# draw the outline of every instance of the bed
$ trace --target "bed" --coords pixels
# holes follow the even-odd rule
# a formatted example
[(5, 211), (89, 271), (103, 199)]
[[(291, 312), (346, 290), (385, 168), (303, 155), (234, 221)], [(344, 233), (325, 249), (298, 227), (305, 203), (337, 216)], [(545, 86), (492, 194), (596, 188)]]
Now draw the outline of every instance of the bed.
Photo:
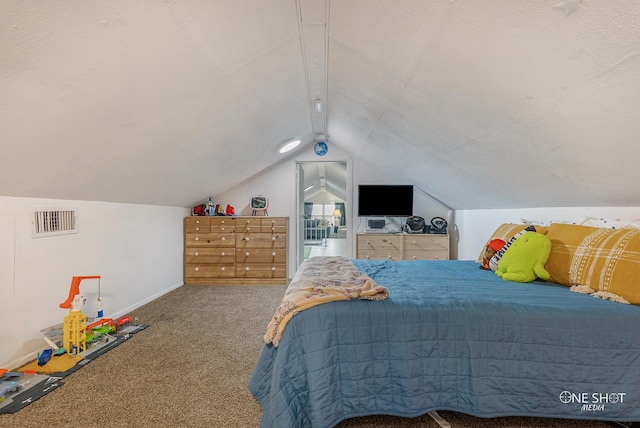
[[(348, 299), (309, 307), (289, 319), (276, 346), (271, 342), (264, 346), (249, 381), (249, 389), (263, 406), (262, 427), (331, 427), (348, 418), (379, 414), (413, 417), (440, 410), (454, 411), (485, 418), (505, 416), (528, 416), (617, 421), (640, 421), (640, 307), (596, 298), (590, 295), (572, 292), (568, 286), (542, 281), (520, 283), (505, 281), (489, 271), (482, 271), (476, 261), (409, 261), (403, 262), (350, 260), (356, 270), (362, 272), (388, 291), (388, 298), (380, 300)], [(303, 263), (316, 263), (312, 257)]]

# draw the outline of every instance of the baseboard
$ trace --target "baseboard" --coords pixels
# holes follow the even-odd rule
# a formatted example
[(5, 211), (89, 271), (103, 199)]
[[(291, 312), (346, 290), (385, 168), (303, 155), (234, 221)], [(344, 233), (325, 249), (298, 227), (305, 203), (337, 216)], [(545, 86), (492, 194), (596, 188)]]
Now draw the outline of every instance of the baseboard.
[(184, 285), (185, 283), (181, 282), (168, 287), (168, 288), (148, 297), (120, 311), (118, 311), (111, 315), (110, 318), (118, 318), (122, 316), (127, 315), (132, 311), (163, 296), (164, 295)]

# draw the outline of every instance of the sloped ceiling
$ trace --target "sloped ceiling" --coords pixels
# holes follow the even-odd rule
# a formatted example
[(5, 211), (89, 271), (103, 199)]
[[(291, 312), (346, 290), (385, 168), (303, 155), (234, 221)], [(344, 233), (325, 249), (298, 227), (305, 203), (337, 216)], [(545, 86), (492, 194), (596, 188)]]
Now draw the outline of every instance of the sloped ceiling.
[[(418, 0), (255, 0), (91, 1), (5, 0), (0, 3), (0, 195), (140, 203), (189, 207), (212, 194), (220, 194), (283, 159), (276, 149), (289, 138), (300, 138), (307, 149), (317, 133), (326, 133), (329, 143), (426, 191), (455, 209), (564, 206), (640, 206), (639, 180), (640, 136), (640, 3), (636, 1), (548, 0), (532, 2), (504, 0), (485, 2)], [(314, 113), (314, 99), (323, 98), (322, 117)]]
[(346, 162), (305, 162), (300, 166), (304, 171), (304, 180), (302, 188), (304, 189), (304, 200), (317, 203), (328, 204), (339, 202), (345, 202), (347, 199), (347, 169)]

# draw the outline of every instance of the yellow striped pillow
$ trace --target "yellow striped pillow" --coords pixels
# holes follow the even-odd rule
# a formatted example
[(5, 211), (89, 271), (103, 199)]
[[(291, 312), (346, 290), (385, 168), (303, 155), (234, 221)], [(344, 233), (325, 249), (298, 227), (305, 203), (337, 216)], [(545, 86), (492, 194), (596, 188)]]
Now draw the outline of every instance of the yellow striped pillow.
[(619, 296), (633, 304), (640, 304), (640, 229), (608, 229), (558, 223), (549, 225), (547, 236), (552, 242), (551, 254), (544, 268), (550, 273), (550, 281), (568, 286), (587, 286), (602, 297), (608, 298)]

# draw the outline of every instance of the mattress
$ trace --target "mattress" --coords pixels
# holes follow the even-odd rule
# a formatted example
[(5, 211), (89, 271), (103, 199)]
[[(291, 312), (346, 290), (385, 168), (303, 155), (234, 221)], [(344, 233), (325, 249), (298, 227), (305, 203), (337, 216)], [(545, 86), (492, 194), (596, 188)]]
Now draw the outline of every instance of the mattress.
[(378, 414), (412, 417), (438, 410), (449, 410), (487, 418), (513, 415), (619, 421), (640, 421), (640, 377), (640, 308), (572, 292), (566, 287), (544, 282), (518, 283), (505, 281), (471, 261), (413, 261), (401, 262), (353, 260), (354, 265), (389, 290), (389, 298), (379, 301), (356, 300), (327, 303), (300, 312), (289, 321), (278, 347), (264, 345), (249, 382), (249, 389), (263, 406), (262, 427), (331, 427), (348, 418)]

